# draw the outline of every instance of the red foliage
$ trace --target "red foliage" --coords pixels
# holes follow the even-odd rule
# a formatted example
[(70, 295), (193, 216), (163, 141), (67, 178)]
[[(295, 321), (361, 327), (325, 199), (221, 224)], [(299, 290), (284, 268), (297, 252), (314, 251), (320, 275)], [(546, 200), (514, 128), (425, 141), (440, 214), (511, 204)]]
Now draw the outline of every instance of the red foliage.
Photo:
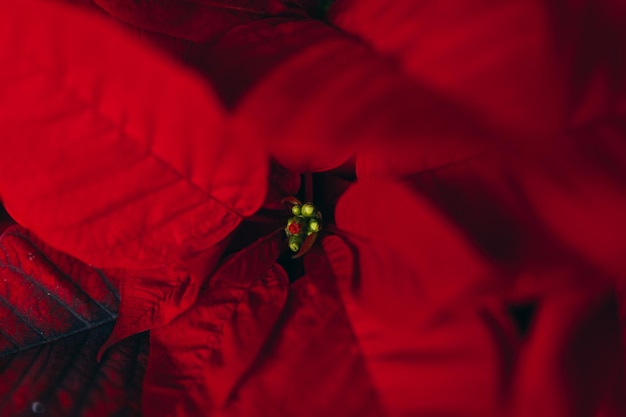
[[(621, 25), (626, 10), (616, 2), (490, 1), (336, 0), (323, 21), (306, 16), (324, 9), (322, 2), (265, 0), (177, 1), (94, 0), (105, 11), (35, 0), (0, 4), (0, 197), (8, 214), (0, 215), (0, 414), (48, 411), (56, 415), (137, 415), (140, 405), (146, 416), (411, 416), (416, 415), (617, 417), (626, 414), (624, 327), (625, 181), (626, 33)], [(323, 173), (303, 185), (324, 214), (324, 230), (303, 260), (288, 260), (282, 231), (290, 214), (279, 201), (298, 192), (300, 174)], [(149, 359), (146, 354), (144, 330), (151, 330)]]

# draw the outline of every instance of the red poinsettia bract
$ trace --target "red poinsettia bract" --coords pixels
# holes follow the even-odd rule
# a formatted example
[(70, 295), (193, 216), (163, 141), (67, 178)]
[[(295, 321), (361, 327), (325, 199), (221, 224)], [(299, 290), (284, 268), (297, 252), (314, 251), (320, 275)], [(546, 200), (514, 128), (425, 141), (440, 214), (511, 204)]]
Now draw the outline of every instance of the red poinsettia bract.
[[(0, 314), (1, 414), (107, 415), (186, 416), (216, 415), (231, 416), (622, 416), (625, 412), (623, 317), (624, 194), (623, 189), (625, 83), (623, 76), (626, 33), (619, 25), (625, 9), (615, 2), (558, 4), (541, 1), (422, 1), (336, 0), (319, 20), (306, 15), (326, 10), (327, 2), (97, 0), (83, 11), (75, 5), (32, 0), (0, 5), (0, 197), (9, 215), (0, 219)], [(302, 189), (324, 212), (324, 224), (314, 247), (297, 264), (286, 262), (284, 229), (289, 215), (279, 201), (297, 193), (304, 173)]]

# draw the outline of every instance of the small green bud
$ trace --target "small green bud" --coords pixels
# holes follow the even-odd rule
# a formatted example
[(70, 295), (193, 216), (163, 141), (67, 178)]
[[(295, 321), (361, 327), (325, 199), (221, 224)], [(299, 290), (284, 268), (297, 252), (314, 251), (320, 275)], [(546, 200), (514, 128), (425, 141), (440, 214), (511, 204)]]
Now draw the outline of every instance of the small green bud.
[(289, 239), (288, 245), (291, 251), (294, 252), (298, 252), (300, 248), (302, 241), (300, 237), (298, 236), (291, 236)]
[(302, 205), (301, 210), (302, 216), (307, 217), (312, 217), (315, 212), (315, 207), (310, 203), (304, 203), (306, 204)]
[(299, 205), (293, 205), (291, 209), (293, 215), (296, 216), (300, 216), (301, 214), (301, 206)]
[(320, 225), (317, 219), (311, 219), (309, 222), (308, 226), (308, 230), (313, 233), (315, 233), (319, 232), (320, 228)]

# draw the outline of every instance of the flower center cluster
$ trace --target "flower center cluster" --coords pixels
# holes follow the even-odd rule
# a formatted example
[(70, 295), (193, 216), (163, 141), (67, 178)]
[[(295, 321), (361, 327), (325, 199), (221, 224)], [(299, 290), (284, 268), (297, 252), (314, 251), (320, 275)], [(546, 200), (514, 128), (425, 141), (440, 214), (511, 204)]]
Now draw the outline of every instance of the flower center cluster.
[(289, 218), (285, 231), (288, 239), (288, 245), (291, 251), (296, 253), (293, 258), (299, 258), (310, 249), (315, 241), (318, 233), (322, 227), (322, 214), (317, 210), (313, 204), (308, 202), (303, 204), (294, 197), (289, 197), (282, 201), (292, 205), (291, 210), (293, 216)]

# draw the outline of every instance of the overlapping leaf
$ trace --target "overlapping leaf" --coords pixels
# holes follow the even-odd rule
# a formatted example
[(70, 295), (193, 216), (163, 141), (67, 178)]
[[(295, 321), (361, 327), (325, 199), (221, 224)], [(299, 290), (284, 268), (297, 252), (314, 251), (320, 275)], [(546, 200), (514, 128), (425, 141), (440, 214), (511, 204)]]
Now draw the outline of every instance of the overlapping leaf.
[(465, 112), (406, 75), (390, 60), (375, 53), (366, 45), (319, 21), (279, 17), (256, 21), (233, 29), (208, 48), (206, 72), (215, 83), (227, 103), (237, 105), (234, 123), (237, 134), (264, 143), (279, 162), (294, 172), (323, 171), (340, 166), (368, 142), (385, 141), (390, 138), (414, 143), (422, 152), (417, 160), (413, 158), (412, 163), (423, 169), (463, 158), (483, 150), (488, 135), (475, 125), (469, 112)]
[(511, 415), (516, 417), (527, 416), (549, 417), (554, 415), (621, 416), (626, 412), (623, 341), (620, 329), (624, 324), (619, 322), (618, 306), (619, 298), (613, 285), (607, 284), (597, 272), (573, 270), (566, 266), (561, 271), (550, 271), (551, 275), (566, 273), (571, 279), (566, 284), (545, 292), (539, 298), (537, 315), (533, 320), (533, 328), (517, 359), (515, 391), (511, 398)]
[[(406, 74), (431, 88), (437, 93), (471, 111), (476, 119), (496, 133), (488, 140), (520, 149), (538, 149), (583, 124), (603, 122), (621, 107), (626, 91), (623, 56), (626, 48), (620, 25), (615, 22), (621, 8), (610, 3), (585, 1), (573, 3), (513, 0), (503, 2), (454, 0), (434, 3), (425, 1), (404, 1), (394, 2), (337, 0), (331, 10), (328, 19), (340, 28), (365, 40), (380, 54), (396, 60)], [(383, 142), (362, 157), (361, 175), (376, 177), (393, 173), (403, 175), (419, 172), (420, 168), (409, 161), (420, 157), (422, 151), (408, 140), (394, 145), (395, 139)], [(449, 123), (456, 124), (457, 120), (450, 118)], [(597, 143), (590, 137), (590, 143)]]
[[(602, 272), (550, 253), (542, 264), (527, 264), (516, 267), (513, 272), (488, 265), (463, 237), (463, 232), (435, 211), (431, 205), (409, 188), (383, 183), (365, 183), (354, 187), (343, 196), (338, 208), (337, 218), (357, 256), (354, 262), (349, 248), (337, 238), (328, 238), (323, 242), (328, 261), (340, 285), (342, 297), (355, 332), (383, 401), (391, 415), (410, 415), (433, 412), (467, 415), (565, 415), (573, 410), (585, 410), (586, 415), (621, 415), (626, 404), (620, 394), (624, 389), (619, 317), (615, 287)], [(519, 335), (505, 313), (520, 296), (538, 306), (529, 328)], [(391, 201), (411, 216), (384, 216), (386, 201)], [(601, 349), (607, 356), (596, 354)]]
[[(444, 195), (452, 190), (468, 197), (457, 203), (457, 219), (465, 216), (463, 227), (469, 229), (476, 220), (462, 211), (463, 204), (481, 206), (500, 219), (509, 216), (538, 233), (531, 245), (539, 244), (548, 235), (579, 252), (590, 261), (619, 275), (624, 274), (620, 262), (626, 252), (621, 238), (626, 232), (626, 224), (617, 213), (624, 210), (624, 149), (624, 102), (626, 95), (625, 63), (623, 59), (626, 49), (623, 27), (618, 21), (625, 11), (614, 2), (593, 2), (557, 3), (541, 1), (450, 1), (446, 2), (406, 1), (394, 2), (337, 0), (330, 11), (329, 19), (335, 25), (366, 40), (380, 54), (397, 60), (404, 73), (472, 112), (476, 120), (488, 128), (487, 140), (499, 144), (498, 150), (506, 149), (499, 168), (489, 163), (477, 171), (492, 171), (487, 175), (476, 175), (475, 169), (481, 162), (455, 167), (456, 179), (444, 178), (435, 194)], [(402, 177), (423, 171), (423, 166), (414, 162), (423, 159), (424, 151), (418, 142), (395, 137), (391, 140), (381, 141), (360, 153), (357, 167), (359, 178)], [(515, 234), (517, 226), (509, 222), (505, 234)], [(477, 192), (491, 200), (472, 199), (471, 194)], [(485, 231), (481, 230), (474, 238), (484, 239)], [(451, 116), (449, 123), (455, 125), (459, 121)], [(521, 207), (525, 207), (524, 219), (520, 218)], [(467, 128), (459, 137), (471, 133)], [(471, 135), (481, 135), (475, 128)]]
[(312, 417), (316, 416), (343, 417), (360, 416), (377, 417), (386, 415), (374, 380), (355, 338), (338, 291), (337, 283), (322, 252), (317, 247), (305, 257), (306, 268), (312, 272), (290, 285), (286, 306), (271, 337), (267, 342), (258, 358), (239, 383), (223, 410), (223, 416), (259, 416), (274, 415)]
[(199, 295), (195, 304), (187, 311), (167, 325), (153, 330), (151, 336), (151, 354), (144, 389), (143, 412), (152, 416), (188, 416), (214, 413), (221, 409), (239, 380), (259, 353), (271, 332), (284, 304), (288, 279), (283, 269), (275, 263), (282, 245), (280, 236), (272, 235), (233, 255), (220, 265)]
[(253, 213), (263, 202), (267, 185), (267, 161), (262, 151), (255, 145), (227, 135), (221, 109), (205, 82), (93, 16), (55, 3), (31, 1), (2, 5), (0, 94), (1, 116), (0, 194), (7, 209), (15, 219), (52, 245), (98, 266), (141, 268), (167, 264), (211, 247), (236, 227), (242, 216)]
[[(453, 303), (462, 303), (469, 295), (480, 296), (490, 288), (506, 288), (507, 283), (493, 279), (493, 266), (484, 259), (477, 248), (465, 239), (461, 230), (452, 223), (424, 198), (412, 193), (409, 187), (389, 182), (366, 183), (354, 185), (342, 197), (336, 210), (336, 222), (340, 231), (349, 233), (347, 239), (359, 252), (359, 268), (357, 285), (363, 285), (358, 294), (362, 302), (371, 299), (372, 303), (367, 305), (366, 310), (393, 321), (411, 319), (416, 303), (424, 310), (436, 311), (438, 306)], [(385, 299), (393, 299), (394, 303), (386, 303)]]
[(476, 111), (479, 119), (498, 126), (514, 127), (514, 132), (532, 132), (536, 135), (550, 133), (561, 121), (562, 103), (566, 98), (561, 94), (562, 84), (556, 75), (556, 58), (547, 7), (541, 0), (533, 1), (513, 0), (504, 2), (451, 0), (436, 3), (425, 1), (399, 1), (390, 5), (382, 1), (363, 1), (339, 0), (334, 3), (329, 15), (330, 21), (342, 29), (365, 39), (377, 52), (394, 58), (408, 74), (434, 88), (438, 92)]
[[(388, 302), (387, 310), (399, 314), (395, 322), (380, 314), (367, 287), (373, 282), (355, 281), (351, 277), (349, 249), (336, 239), (325, 241), (325, 250), (336, 277), (343, 286), (342, 294), (348, 314), (374, 384), (388, 415), (443, 414), (471, 416), (543, 416), (566, 415), (582, 410), (589, 416), (619, 416), (623, 414), (626, 404), (623, 398), (623, 361), (620, 328), (615, 289), (592, 271), (581, 271), (566, 265), (561, 270), (551, 269), (543, 278), (550, 280), (555, 275), (564, 274), (568, 279), (550, 290), (542, 289), (535, 292), (538, 311), (526, 336), (517, 335), (503, 311), (507, 298), (505, 292), (492, 299), (482, 299), (470, 296), (461, 302), (448, 304), (433, 317), (421, 303), (416, 303), (409, 319), (401, 315), (408, 313), (400, 304), (389, 302), (388, 293), (382, 292), (378, 302)], [(430, 320), (427, 326), (405, 325), (419, 318)], [(403, 299), (407, 286), (399, 282), (397, 299)], [(440, 276), (431, 275), (433, 281)], [(398, 276), (386, 276), (392, 280)]]
[(523, 190), (523, 198), (549, 230), (557, 237), (578, 252), (590, 262), (607, 271), (619, 279), (623, 279), (625, 270), (623, 260), (626, 253), (626, 246), (623, 237), (626, 232), (626, 219), (621, 215), (626, 209), (626, 173), (623, 169), (626, 161), (626, 148), (623, 143), (626, 136), (626, 125), (621, 121), (595, 124), (572, 137), (571, 141), (556, 149), (551, 153), (552, 159), (547, 169), (545, 161), (543, 166), (536, 170), (526, 171), (523, 176), (518, 176), (519, 189)]
[[(397, 150), (408, 143), (420, 153), (417, 164), (411, 152), (404, 163), (424, 169), (463, 159), (482, 151), (492, 134), (474, 120), (473, 109), (462, 109), (442, 95), (438, 95), (428, 84), (413, 79), (386, 56), (373, 52), (366, 42), (360, 42), (319, 21), (292, 16), (261, 19), (239, 25), (211, 43), (180, 48), (180, 39), (174, 39), (176, 55), (189, 62), (213, 81), (228, 107), (238, 107), (235, 124), (237, 135), (264, 143), (280, 163), (295, 172), (322, 171), (339, 166), (369, 142), (394, 144), (394, 160), (403, 154)], [(137, 6), (119, 2), (120, 9), (135, 8), (150, 9), (152, 3)], [(384, 160), (389, 151), (383, 147), (374, 152), (387, 151), (379, 159)], [(394, 141), (388, 141), (389, 135), (394, 135)]]
[(117, 18), (139, 28), (167, 34), (179, 38), (197, 41), (207, 41), (212, 39), (231, 28), (266, 16), (281, 9), (279, 2), (270, 0), (187, 0), (183, 1), (169, 0), (146, 0), (138, 1), (116, 0), (94, 0), (97, 4)]
[[(153, 409), (186, 415), (210, 411), (218, 415), (239, 416), (283, 415), (288, 416), (387, 416), (422, 415), (512, 416), (558, 415), (580, 409), (594, 415), (619, 416), (624, 405), (618, 394), (622, 388), (618, 316), (612, 286), (593, 270), (583, 270), (576, 264), (559, 264), (557, 257), (551, 269), (543, 269), (539, 284), (530, 289), (518, 288), (523, 277), (494, 277), (505, 272), (487, 264), (456, 227), (407, 187), (386, 183), (356, 185), (343, 196), (336, 217), (345, 238), (327, 237), (305, 257), (305, 276), (290, 286), (286, 305), (268, 337), (249, 339), (258, 332), (250, 330), (233, 340), (248, 341), (251, 352), (242, 363), (243, 344), (236, 343), (214, 355), (174, 355), (175, 349), (161, 351), (160, 368), (153, 364), (153, 381), (162, 381), (154, 391), (153, 398), (172, 398)], [(168, 339), (159, 340), (160, 347), (195, 346), (185, 352), (204, 352), (220, 332), (221, 315), (206, 314), (224, 305), (204, 302), (201, 295), (196, 306), (167, 327)], [(519, 295), (539, 306), (531, 321), (521, 333), (508, 314)], [(225, 316), (223, 335), (247, 329), (238, 314)], [(412, 216), (386, 216), (389, 200)], [(183, 323), (190, 340), (176, 339), (174, 324)], [(237, 256), (239, 268), (256, 264), (257, 259)], [(228, 285), (226, 300), (239, 290)], [(220, 297), (220, 279), (211, 287)], [(261, 300), (269, 294), (266, 288), (259, 288)]]

